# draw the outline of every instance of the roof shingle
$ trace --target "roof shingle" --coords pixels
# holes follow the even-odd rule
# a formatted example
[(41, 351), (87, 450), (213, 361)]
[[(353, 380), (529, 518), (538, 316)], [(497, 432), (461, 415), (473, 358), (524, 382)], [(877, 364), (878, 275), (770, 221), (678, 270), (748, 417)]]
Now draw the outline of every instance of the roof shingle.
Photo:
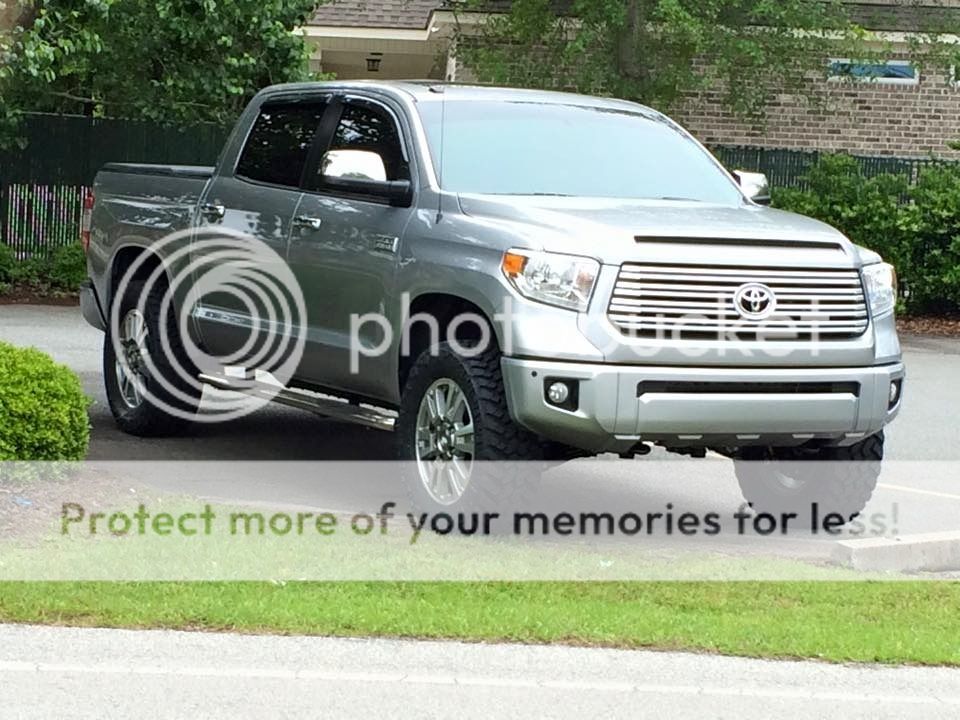
[(443, 0), (334, 0), (321, 5), (315, 10), (309, 25), (339, 27), (396, 28), (403, 29), (425, 29), (430, 19), (432, 12), (444, 5)]

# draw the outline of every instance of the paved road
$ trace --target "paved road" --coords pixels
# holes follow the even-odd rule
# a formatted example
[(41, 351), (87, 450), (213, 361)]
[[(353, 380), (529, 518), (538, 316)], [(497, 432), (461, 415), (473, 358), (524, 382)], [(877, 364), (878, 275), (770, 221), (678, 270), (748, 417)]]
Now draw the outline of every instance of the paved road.
[(261, 637), (157, 631), (130, 631), (0, 626), (0, 715), (4, 718), (109, 718), (380, 717), (457, 718), (522, 717), (555, 718), (735, 718), (739, 720), (779, 718), (893, 718), (952, 719), (960, 716), (960, 670), (940, 668), (897, 668), (766, 661), (696, 655), (556, 647), (477, 645), (431, 642), (284, 637)]
[[(96, 400), (91, 410), (92, 431), (91, 460), (379, 460), (393, 457), (390, 434), (337, 423), (283, 407), (270, 407), (228, 424), (199, 426), (186, 437), (152, 440), (132, 438), (117, 431), (105, 402), (100, 367), (102, 335), (82, 322), (77, 308), (0, 306), (0, 339), (41, 348), (79, 372), (88, 394)], [(901, 416), (888, 431), (887, 459), (896, 460), (959, 460), (958, 431), (960, 418), (960, 340), (907, 337), (905, 344), (909, 378)], [(632, 467), (619, 463), (588, 471), (589, 482), (584, 481), (583, 469), (554, 471), (550, 488), (556, 503), (575, 509), (592, 502), (615, 508), (643, 505), (662, 508), (668, 501), (695, 512), (734, 511), (743, 501), (730, 473), (716, 481), (705, 481), (706, 464), (690, 462), (672, 473), (668, 484), (650, 462), (638, 460)], [(349, 511), (370, 511), (398, 494), (394, 485), (354, 482), (348, 477), (332, 482), (318, 482), (310, 476), (278, 482), (240, 482), (211, 478), (199, 487), (195, 478), (171, 476), (157, 482), (160, 491), (191, 494), (220, 501), (269, 504), (281, 501), (286, 505)], [(869, 511), (889, 512), (894, 503), (900, 508), (900, 533), (915, 533), (958, 529), (960, 493), (952, 479), (935, 479), (919, 473), (881, 486)], [(807, 544), (805, 552), (824, 557), (830, 542), (822, 541)], [(651, 458), (673, 457), (657, 451)]]
[(258, 637), (152, 631), (87, 630), (0, 625), (0, 716), (7, 718), (130, 718), (356, 717), (483, 718), (495, 717), (584, 718), (784, 718), (956, 718), (960, 713), (960, 671), (954, 669), (858, 667), (664, 653), (553, 647), (470, 645), (452, 643), (288, 637)]

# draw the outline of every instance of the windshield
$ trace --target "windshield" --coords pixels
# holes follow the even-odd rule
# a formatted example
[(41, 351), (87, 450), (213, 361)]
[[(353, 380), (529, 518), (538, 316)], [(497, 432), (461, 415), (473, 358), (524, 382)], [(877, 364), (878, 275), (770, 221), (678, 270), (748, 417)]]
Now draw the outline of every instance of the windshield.
[[(524, 195), (543, 195), (643, 199), (679, 199), (721, 204), (739, 204), (743, 196), (730, 179), (695, 142), (657, 118), (618, 109), (549, 103), (501, 101), (449, 100), (419, 103), (437, 175), (444, 189), (461, 193)], [(443, 133), (443, 149), (441, 154), (441, 124), (445, 125)]]

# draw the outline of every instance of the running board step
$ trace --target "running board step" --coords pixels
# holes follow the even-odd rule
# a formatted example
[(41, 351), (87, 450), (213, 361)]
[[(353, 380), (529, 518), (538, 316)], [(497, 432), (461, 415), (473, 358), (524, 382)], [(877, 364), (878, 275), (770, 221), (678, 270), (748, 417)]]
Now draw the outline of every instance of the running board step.
[(298, 409), (305, 410), (337, 421), (348, 422), (380, 430), (393, 431), (397, 417), (388, 411), (313, 394), (308, 392), (278, 387), (264, 382), (244, 380), (223, 375), (200, 374), (198, 379), (203, 382), (221, 390), (241, 393)]

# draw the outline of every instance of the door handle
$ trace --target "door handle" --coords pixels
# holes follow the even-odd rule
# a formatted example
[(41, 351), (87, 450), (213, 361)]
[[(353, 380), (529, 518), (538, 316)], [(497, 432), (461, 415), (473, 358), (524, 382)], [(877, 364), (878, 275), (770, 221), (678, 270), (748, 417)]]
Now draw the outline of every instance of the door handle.
[(201, 215), (209, 220), (218, 220), (223, 218), (225, 214), (225, 206), (220, 204), (205, 203), (200, 206), (200, 211)]
[(304, 228), (316, 231), (320, 229), (322, 225), (322, 219), (320, 218), (302, 215), (294, 217), (293, 224), (296, 227)]

